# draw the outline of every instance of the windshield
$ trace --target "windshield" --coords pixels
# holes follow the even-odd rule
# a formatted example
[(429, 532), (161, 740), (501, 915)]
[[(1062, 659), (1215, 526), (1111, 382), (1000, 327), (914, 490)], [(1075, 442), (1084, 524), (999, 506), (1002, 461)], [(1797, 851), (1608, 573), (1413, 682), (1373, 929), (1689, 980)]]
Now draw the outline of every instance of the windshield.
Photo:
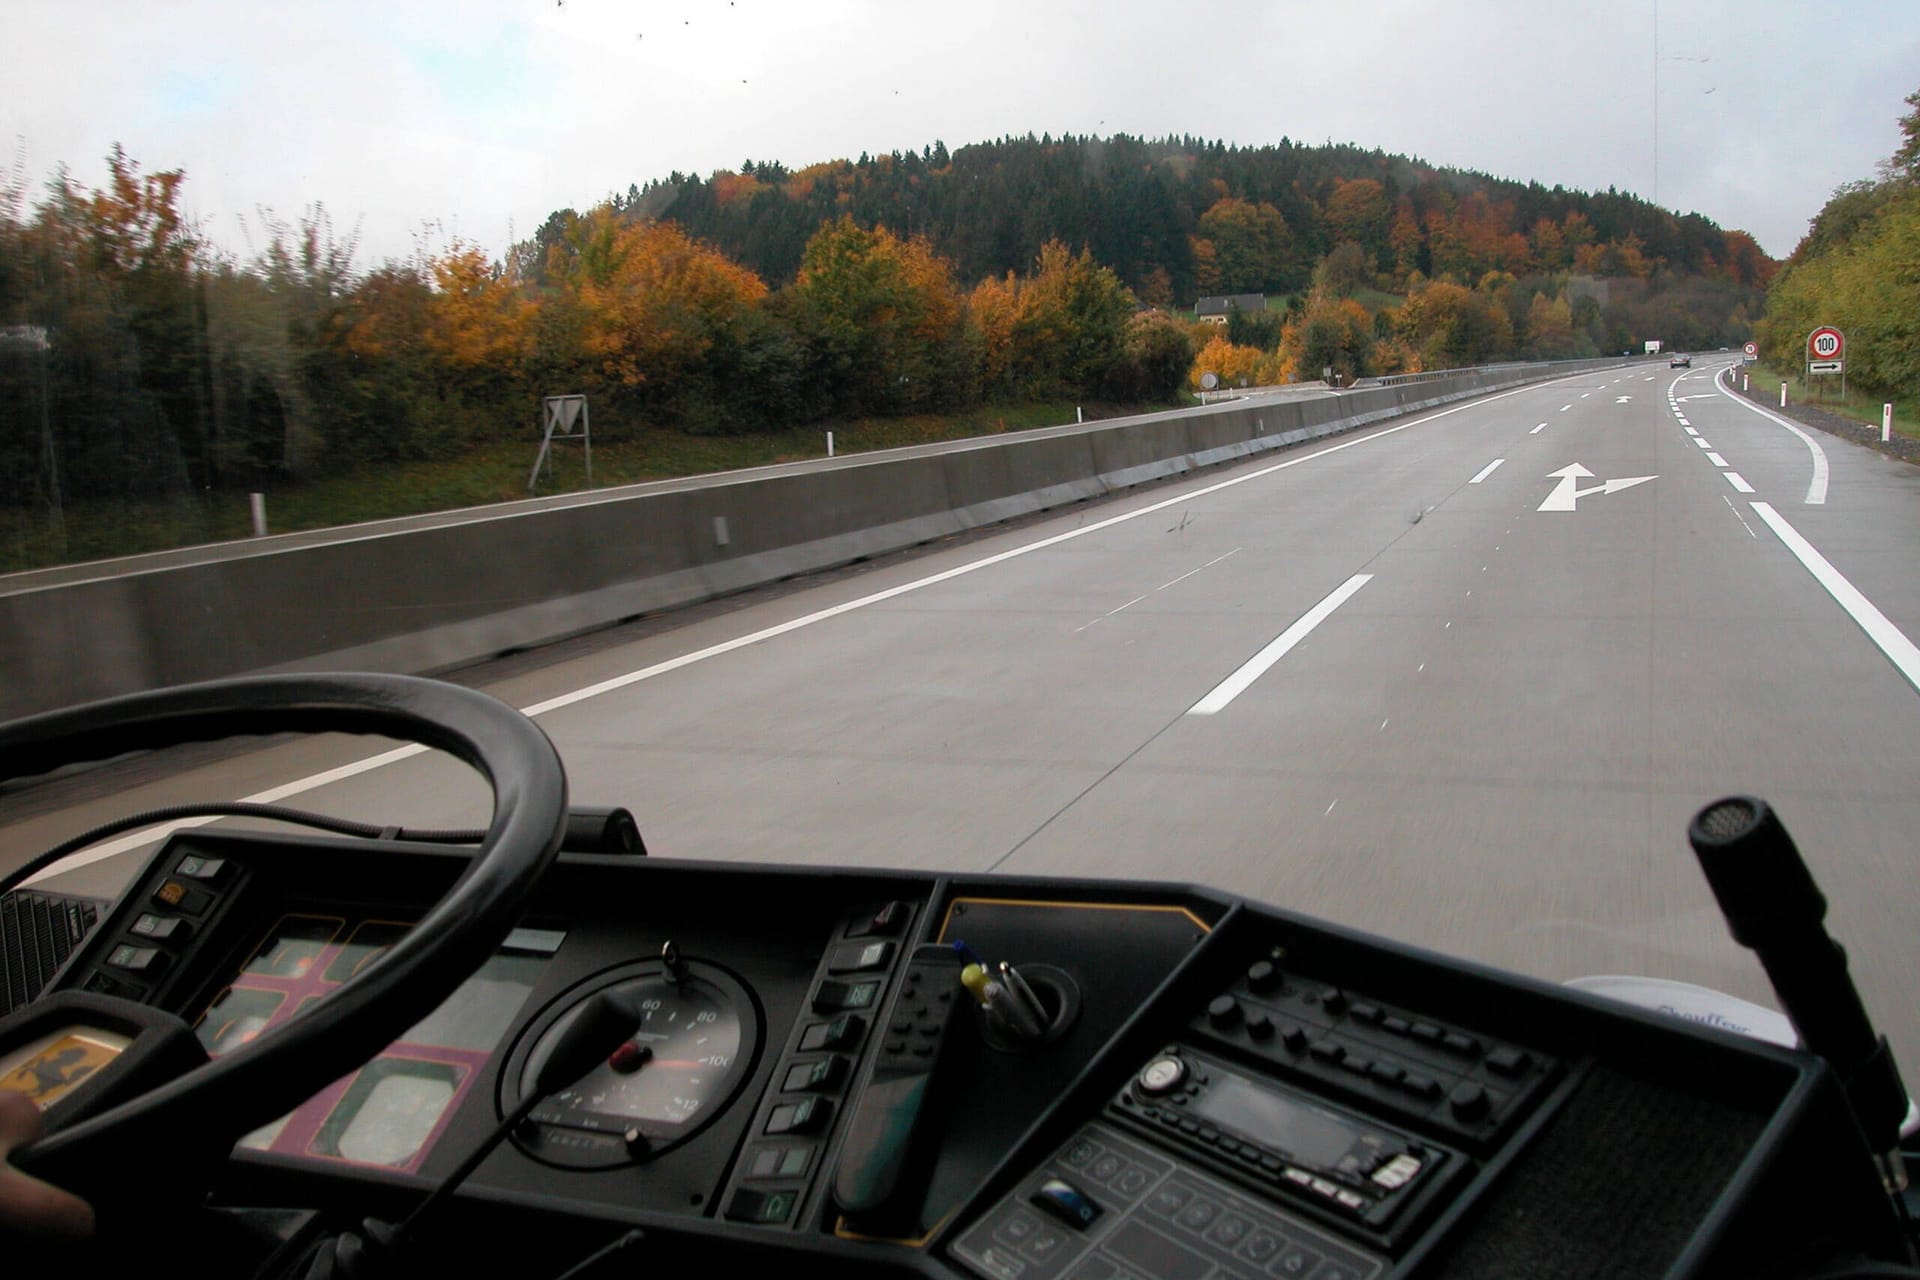
[[(1920, 25), (1909, 5), (1857, 6), (1831, 21), (1782, 4), (1546, 12), (1522, 5), (963, 5), (497, 2), (456, 6), (40, 5), (13, 12), (0, 112), (11, 147), (0, 203), (0, 676), (7, 718), (182, 680), (301, 666), (451, 673), (533, 713), (563, 753), (576, 800), (629, 806), (658, 856), (1196, 882), (1551, 981), (1618, 973), (1699, 983), (1772, 1006), (1764, 974), (1730, 939), (1684, 840), (1690, 815), (1729, 792), (1770, 798), (1807, 853), (1873, 1015), (1916, 1063), (1912, 762), (1920, 758), (1916, 478), (1898, 443), (1913, 421), (1912, 104)], [(443, 758), (330, 739), (167, 754), (0, 793), (6, 867), (107, 816), (182, 799), (269, 798), (409, 827), (482, 822), (485, 789)], [(43, 884), (110, 897), (152, 842), (113, 840)], [(1909, 275), (1857, 266), (1882, 245)]]

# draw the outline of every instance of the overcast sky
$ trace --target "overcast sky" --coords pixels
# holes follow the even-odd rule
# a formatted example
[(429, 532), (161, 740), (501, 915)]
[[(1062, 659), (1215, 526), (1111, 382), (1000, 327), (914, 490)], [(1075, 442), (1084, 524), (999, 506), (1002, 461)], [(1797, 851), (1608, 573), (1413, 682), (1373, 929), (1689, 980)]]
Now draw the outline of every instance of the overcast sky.
[(1901, 0), (1825, 4), (1706, 0), (1398, 0), (1055, 3), (1049, 0), (459, 0), (10, 0), (0, 99), (0, 140), (35, 189), (61, 163), (92, 186), (116, 140), (147, 170), (186, 169), (185, 204), (213, 240), (245, 257), (261, 206), (288, 217), (323, 201), (343, 235), (359, 227), (359, 264), (411, 253), (428, 222), (497, 254), (559, 207), (585, 207), (634, 182), (773, 158), (795, 168), (824, 159), (1036, 133), (1194, 135), (1242, 144), (1345, 141), (1504, 177), (1591, 190), (1615, 186), (1753, 233), (1771, 255), (1788, 254), (1835, 185), (1866, 176), (1896, 147), (1904, 96), (1920, 88), (1920, 2)]

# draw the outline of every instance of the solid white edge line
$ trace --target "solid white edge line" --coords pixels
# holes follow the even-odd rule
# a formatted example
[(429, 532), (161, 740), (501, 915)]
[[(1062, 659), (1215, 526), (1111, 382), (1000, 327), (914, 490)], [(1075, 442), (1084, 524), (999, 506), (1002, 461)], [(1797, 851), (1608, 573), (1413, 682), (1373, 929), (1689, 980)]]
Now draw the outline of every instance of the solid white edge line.
[(1495, 470), (1504, 462), (1504, 458), (1496, 458), (1470, 480), (1468, 484), (1480, 484)]
[(1830, 595), (1852, 618), (1916, 689), (1920, 691), (1920, 649), (1839, 571), (1768, 503), (1754, 500), (1750, 505)]
[(1749, 483), (1737, 471), (1727, 470), (1724, 474), (1734, 489), (1742, 493), (1755, 493), (1754, 487)]
[(1189, 709), (1188, 715), (1212, 715), (1224, 708), (1370, 580), (1373, 574), (1354, 574)]
[[(1127, 512), (794, 619), (521, 708), (526, 716), (536, 717), (837, 616), (1190, 501), (1469, 409), (1530, 391), (1542, 390), (1566, 378), (1524, 385), (1464, 403)], [(293, 781), (246, 798), (252, 803), (273, 803), (426, 751), (425, 747), (410, 745)], [(175, 830), (204, 825), (215, 819), (192, 819), (137, 831), (104, 845), (79, 852), (31, 878), (26, 884), (76, 869), (160, 839)]]
[[(30, 885), (56, 874), (61, 874), (153, 843), (177, 831), (205, 826), (219, 820), (216, 816), (181, 819), (137, 830), (121, 837), (76, 853), (29, 878), (23, 885)], [(244, 797), (242, 803), (274, 804), (294, 795), (367, 772), (415, 755), (425, 754), (430, 748), (417, 744), (409, 744)]]
[(1798, 425), (1749, 401), (1722, 384), (1720, 379), (1716, 378), (1712, 380), (1719, 393), (1731, 399), (1737, 404), (1758, 414), (1789, 430), (1806, 444), (1812, 455), (1813, 470), (1806, 496), (1803, 505), (1822, 505), (1826, 502), (1829, 483), (1829, 465), (1827, 457), (1819, 443)]

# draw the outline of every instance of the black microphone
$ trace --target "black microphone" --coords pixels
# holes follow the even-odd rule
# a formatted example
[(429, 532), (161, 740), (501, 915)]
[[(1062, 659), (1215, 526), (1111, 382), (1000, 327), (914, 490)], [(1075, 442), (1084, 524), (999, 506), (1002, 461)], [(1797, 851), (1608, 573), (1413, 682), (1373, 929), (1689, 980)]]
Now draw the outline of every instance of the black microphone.
[(1862, 1130), (1879, 1160), (1882, 1179), (1891, 1193), (1903, 1189), (1907, 1182), (1898, 1150), (1899, 1128), (1908, 1111), (1908, 1098), (1886, 1038), (1875, 1031), (1849, 974), (1846, 953), (1822, 926), (1828, 905), (1787, 831), (1764, 800), (1735, 795), (1701, 809), (1690, 825), (1688, 837), (1736, 941), (1755, 951), (1806, 1049), (1826, 1060), (1836, 1072)]

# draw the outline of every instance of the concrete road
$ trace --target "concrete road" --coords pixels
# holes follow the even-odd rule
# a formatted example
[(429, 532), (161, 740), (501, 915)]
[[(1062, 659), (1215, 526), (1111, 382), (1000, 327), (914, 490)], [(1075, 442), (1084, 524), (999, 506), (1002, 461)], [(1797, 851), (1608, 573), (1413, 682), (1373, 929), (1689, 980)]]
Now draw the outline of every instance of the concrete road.
[[(1771, 1002), (1756, 961), (1731, 943), (1683, 838), (1688, 819), (1705, 801), (1743, 790), (1774, 801), (1824, 886), (1869, 1004), (1910, 1069), (1920, 1061), (1920, 1012), (1911, 996), (1920, 908), (1911, 842), (1920, 814), (1908, 773), (1920, 759), (1920, 576), (1920, 471), (1828, 438), (1813, 443), (1716, 389), (1713, 371), (1638, 367), (1510, 392), (1059, 517), (562, 650), (550, 661), (476, 673), (480, 683), (537, 715), (566, 757), (577, 800), (629, 804), (656, 853), (705, 858), (1195, 880), (1548, 979), (1622, 972), (1688, 980)], [(273, 795), (369, 820), (448, 826), (479, 821), (485, 794), (446, 760), (419, 754), (328, 782), (313, 778), (379, 748), (327, 738), (276, 745), (165, 773), (138, 768), (45, 785), (0, 798), (0, 845), (14, 861), (109, 813), (174, 799)], [(137, 851), (62, 874), (67, 887), (111, 887)]]

